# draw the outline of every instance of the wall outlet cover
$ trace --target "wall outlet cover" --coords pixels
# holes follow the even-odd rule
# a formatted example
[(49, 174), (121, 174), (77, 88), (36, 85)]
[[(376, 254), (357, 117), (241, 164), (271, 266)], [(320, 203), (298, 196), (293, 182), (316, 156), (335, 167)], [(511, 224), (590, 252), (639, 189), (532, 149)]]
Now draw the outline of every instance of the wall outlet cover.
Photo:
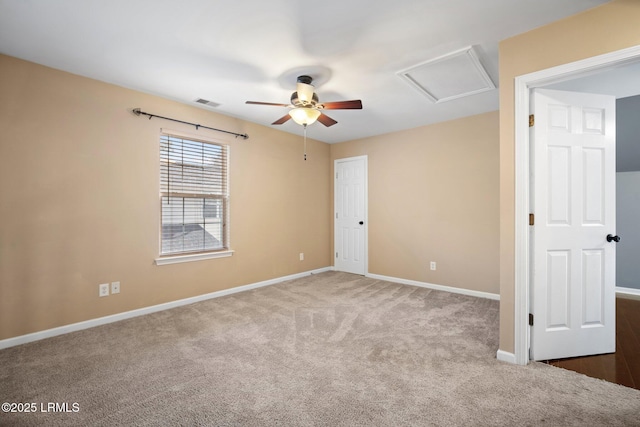
[(104, 283), (99, 285), (99, 297), (104, 297), (109, 296), (109, 285), (108, 283)]

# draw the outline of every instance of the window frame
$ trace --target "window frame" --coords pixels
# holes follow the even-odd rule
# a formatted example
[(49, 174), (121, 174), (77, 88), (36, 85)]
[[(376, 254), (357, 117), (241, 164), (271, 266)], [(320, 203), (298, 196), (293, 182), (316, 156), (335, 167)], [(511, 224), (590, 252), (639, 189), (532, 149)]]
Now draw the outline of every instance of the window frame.
[[(155, 260), (156, 265), (162, 265), (226, 257), (230, 256), (235, 252), (231, 249), (230, 238), (230, 185), (229, 180), (230, 146), (221, 141), (202, 135), (196, 135), (171, 129), (161, 129), (158, 138), (158, 163), (159, 225), (159, 237), (158, 256)], [(212, 197), (211, 194), (194, 191), (190, 192), (183, 189), (177, 194), (170, 191), (163, 191), (164, 178), (162, 172), (163, 163), (162, 154), (163, 138), (173, 138), (220, 147), (224, 150), (224, 170), (220, 180), (221, 184), (226, 191), (222, 191)], [(186, 198), (192, 197), (203, 200), (203, 210), (202, 215), (206, 225), (206, 218), (204, 206), (207, 200), (221, 200), (221, 240), (222, 248), (200, 251), (178, 251), (162, 254), (163, 236), (163, 202), (168, 197), (179, 197)], [(183, 226), (187, 224), (183, 215), (182, 222)]]

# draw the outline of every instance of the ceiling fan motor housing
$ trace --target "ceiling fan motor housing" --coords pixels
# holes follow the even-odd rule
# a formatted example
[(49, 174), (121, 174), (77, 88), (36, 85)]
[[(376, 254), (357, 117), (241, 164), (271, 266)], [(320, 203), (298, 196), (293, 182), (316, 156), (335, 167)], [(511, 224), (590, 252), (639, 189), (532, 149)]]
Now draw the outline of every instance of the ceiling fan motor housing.
[(313, 93), (312, 100), (309, 102), (304, 102), (300, 100), (298, 96), (298, 92), (297, 91), (292, 93), (291, 98), (291, 104), (296, 107), (316, 107), (319, 101), (319, 99), (316, 93)]
[(292, 95), (291, 102), (293, 106), (299, 107), (303, 107), (314, 108), (318, 102), (318, 98), (314, 91), (314, 87), (311, 83), (313, 79), (307, 75), (302, 75), (297, 78), (297, 90)]

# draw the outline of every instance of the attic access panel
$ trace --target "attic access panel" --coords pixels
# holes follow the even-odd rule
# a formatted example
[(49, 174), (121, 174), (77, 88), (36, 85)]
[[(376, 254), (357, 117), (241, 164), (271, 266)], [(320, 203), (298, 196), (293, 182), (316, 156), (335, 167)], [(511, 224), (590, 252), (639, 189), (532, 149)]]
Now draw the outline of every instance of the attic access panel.
[(407, 81), (412, 86), (435, 103), (443, 102), (495, 89), (495, 85), (482, 65), (472, 47), (468, 47), (425, 62), (399, 72), (399, 76)]

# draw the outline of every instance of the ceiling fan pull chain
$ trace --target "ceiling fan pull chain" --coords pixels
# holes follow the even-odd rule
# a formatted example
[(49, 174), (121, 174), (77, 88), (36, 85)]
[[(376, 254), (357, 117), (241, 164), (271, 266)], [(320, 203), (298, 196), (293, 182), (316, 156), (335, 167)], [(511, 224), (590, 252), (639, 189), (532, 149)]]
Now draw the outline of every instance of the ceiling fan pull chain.
[(305, 124), (303, 125), (304, 131), (304, 158), (305, 162), (307, 160), (306, 147), (306, 138), (307, 124)]

